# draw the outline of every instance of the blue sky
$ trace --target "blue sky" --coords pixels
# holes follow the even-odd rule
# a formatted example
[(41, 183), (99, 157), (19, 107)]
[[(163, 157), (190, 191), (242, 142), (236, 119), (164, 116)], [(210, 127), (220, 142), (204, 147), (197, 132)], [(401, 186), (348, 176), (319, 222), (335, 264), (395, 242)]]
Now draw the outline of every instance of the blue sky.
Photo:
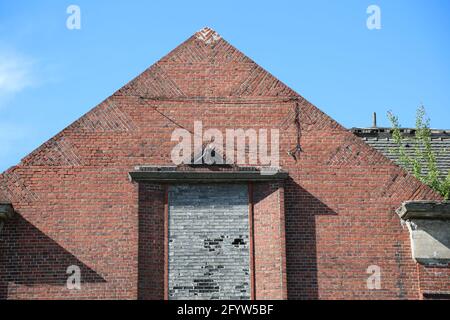
[[(0, 0), (0, 172), (17, 163), (20, 159), (103, 100), (198, 30), (205, 26), (213, 28), (232, 44), (346, 127), (371, 126), (371, 115), (375, 110), (379, 115), (379, 125), (388, 125), (385, 112), (392, 110), (399, 115), (403, 126), (413, 126), (416, 107), (421, 103), (425, 104), (434, 128), (450, 128), (449, 114), (450, 102), (450, 0), (408, 1), (401, 0), (291, 1), (144, 1), (132, 0), (14, 1)], [(81, 10), (81, 30), (66, 29), (67, 7), (72, 4), (78, 5)], [(381, 8), (381, 30), (370, 30), (366, 27), (367, 7), (373, 4)]]

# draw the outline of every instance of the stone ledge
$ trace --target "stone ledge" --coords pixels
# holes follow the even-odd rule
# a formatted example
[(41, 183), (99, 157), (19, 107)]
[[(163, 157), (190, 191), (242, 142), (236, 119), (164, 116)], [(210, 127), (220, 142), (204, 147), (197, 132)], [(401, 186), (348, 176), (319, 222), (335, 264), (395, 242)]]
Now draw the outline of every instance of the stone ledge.
[(423, 201), (407, 201), (396, 211), (400, 218), (404, 220), (417, 219), (435, 219), (450, 220), (450, 202)]
[(284, 180), (288, 178), (288, 173), (282, 170), (263, 169), (259, 169), (251, 167), (243, 168), (235, 168), (231, 170), (212, 170), (202, 169), (202, 171), (181, 169), (176, 167), (163, 167), (144, 166), (140, 167), (136, 167), (135, 170), (129, 173), (130, 178), (134, 181), (141, 182), (141, 181), (167, 183), (199, 183), (203, 182), (208, 183), (215, 182), (213, 183), (225, 182), (229, 183), (238, 182), (263, 182)]
[(424, 201), (409, 201), (404, 203), (397, 211), (397, 213), (407, 226), (410, 233), (412, 256), (416, 262), (427, 266), (433, 266), (448, 267), (450, 263), (450, 202)]

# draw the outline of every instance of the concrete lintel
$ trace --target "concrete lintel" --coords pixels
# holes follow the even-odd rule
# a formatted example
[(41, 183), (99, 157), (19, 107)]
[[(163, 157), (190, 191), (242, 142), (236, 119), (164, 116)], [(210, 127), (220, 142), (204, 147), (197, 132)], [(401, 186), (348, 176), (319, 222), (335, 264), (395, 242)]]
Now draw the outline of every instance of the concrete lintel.
[(418, 219), (431, 219), (450, 220), (450, 202), (446, 201), (442, 202), (434, 201), (408, 201), (403, 203), (401, 207), (397, 209), (397, 213), (401, 219), (405, 220)]
[(201, 171), (177, 170), (176, 167), (136, 167), (134, 171), (129, 173), (131, 179), (138, 182), (142, 181), (151, 182), (171, 183), (206, 182), (208, 183), (213, 182), (215, 183), (220, 182), (262, 182), (283, 180), (288, 178), (288, 173), (281, 170), (266, 170), (268, 169), (257, 170), (253, 168), (244, 168), (236, 170), (226, 170), (222, 171), (206, 170)]

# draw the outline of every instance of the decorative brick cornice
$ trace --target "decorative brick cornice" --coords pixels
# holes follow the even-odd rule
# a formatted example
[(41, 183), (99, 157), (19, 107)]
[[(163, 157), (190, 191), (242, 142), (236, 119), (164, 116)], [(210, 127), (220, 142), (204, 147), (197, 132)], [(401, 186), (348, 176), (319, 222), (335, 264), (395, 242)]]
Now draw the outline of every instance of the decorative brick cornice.
[(221, 38), (221, 36), (215, 31), (210, 28), (206, 27), (204, 27), (204, 28), (196, 33), (195, 36), (197, 39), (202, 41), (206, 43), (207, 44), (212, 44), (220, 40)]

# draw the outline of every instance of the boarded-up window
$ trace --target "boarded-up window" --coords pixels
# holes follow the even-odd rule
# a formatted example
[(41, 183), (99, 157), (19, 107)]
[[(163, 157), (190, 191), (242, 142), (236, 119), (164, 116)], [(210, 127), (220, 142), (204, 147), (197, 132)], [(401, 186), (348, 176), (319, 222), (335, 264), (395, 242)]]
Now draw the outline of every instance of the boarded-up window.
[(171, 186), (169, 190), (169, 299), (250, 299), (249, 234), (248, 195), (247, 186), (238, 184), (187, 184)]

